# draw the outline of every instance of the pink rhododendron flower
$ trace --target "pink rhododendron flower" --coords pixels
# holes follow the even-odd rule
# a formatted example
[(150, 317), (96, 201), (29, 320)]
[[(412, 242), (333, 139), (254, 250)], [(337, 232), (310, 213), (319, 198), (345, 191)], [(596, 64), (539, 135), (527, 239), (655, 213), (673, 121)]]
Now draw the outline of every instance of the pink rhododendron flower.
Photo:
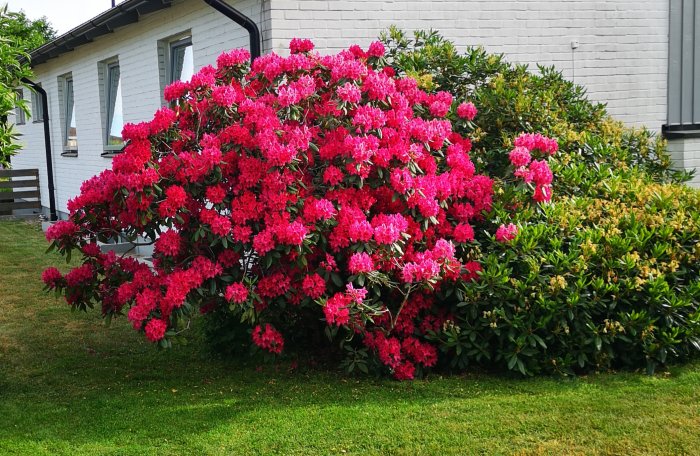
[(372, 272), (374, 269), (374, 264), (372, 258), (366, 253), (362, 252), (353, 254), (350, 258), (348, 266), (349, 270), (352, 274), (356, 274)]
[(292, 54), (302, 53), (311, 51), (315, 48), (313, 42), (307, 39), (293, 38), (290, 43), (289, 48)]
[(320, 298), (325, 293), (326, 289), (326, 281), (319, 275), (314, 273), (309, 275), (305, 276), (302, 282), (302, 289), (304, 293), (311, 298), (314, 299)]
[(262, 325), (264, 326), (259, 325), (254, 328), (252, 334), (252, 340), (257, 346), (271, 353), (279, 354), (283, 351), (284, 345), (284, 340), (280, 332), (268, 324)]
[(512, 224), (504, 225), (505, 224), (500, 225), (496, 232), (495, 236), (497, 241), (504, 243), (509, 241), (515, 238), (518, 232), (517, 226), (511, 223)]
[(336, 91), (337, 94), (340, 99), (346, 102), (352, 103), (356, 103), (360, 102), (361, 98), (361, 92), (359, 88), (353, 84), (348, 82), (342, 86), (337, 88)]
[(159, 319), (150, 319), (146, 325), (145, 330), (146, 337), (152, 342), (157, 342), (163, 338), (167, 329), (167, 323)]
[(225, 294), (225, 298), (227, 301), (239, 304), (246, 302), (248, 295), (248, 290), (246, 286), (241, 283), (235, 283), (230, 285), (226, 289)]
[(50, 267), (43, 271), (42, 275), (42, 279), (45, 284), (51, 289), (56, 288), (63, 279), (63, 276), (58, 269), (54, 267)]
[(371, 57), (381, 57), (383, 56), (385, 52), (385, 48), (383, 44), (379, 41), (375, 41), (371, 43), (367, 52), (367, 55)]
[(526, 147), (518, 146), (513, 149), (509, 154), (509, 158), (511, 163), (516, 167), (524, 167), (528, 165), (531, 160), (531, 156), (529, 151)]
[(478, 112), (476, 108), (473, 103), (469, 102), (467, 103), (462, 103), (458, 105), (457, 110), (457, 115), (461, 118), (471, 121), (475, 118)]
[(347, 296), (341, 293), (336, 293), (334, 296), (328, 299), (323, 309), (326, 321), (330, 325), (342, 326), (343, 325), (348, 324), (349, 320), (350, 312), (348, 307), (351, 301)]

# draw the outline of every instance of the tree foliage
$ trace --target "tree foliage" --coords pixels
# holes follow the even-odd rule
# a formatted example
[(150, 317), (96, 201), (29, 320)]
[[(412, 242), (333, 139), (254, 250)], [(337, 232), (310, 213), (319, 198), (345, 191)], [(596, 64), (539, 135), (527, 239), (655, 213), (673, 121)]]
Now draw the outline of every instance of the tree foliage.
[(55, 36), (55, 32), (46, 19), (42, 18), (35, 21), (29, 20), (23, 12), (9, 12), (6, 5), (0, 9), (0, 166), (8, 167), (11, 156), (18, 152), (20, 147), (17, 143), (17, 134), (12, 121), (11, 114), (17, 109), (22, 110), (28, 114), (26, 101), (18, 96), (17, 90), (24, 86), (21, 79), (31, 77), (32, 73), (29, 67), (29, 51), (41, 45)]

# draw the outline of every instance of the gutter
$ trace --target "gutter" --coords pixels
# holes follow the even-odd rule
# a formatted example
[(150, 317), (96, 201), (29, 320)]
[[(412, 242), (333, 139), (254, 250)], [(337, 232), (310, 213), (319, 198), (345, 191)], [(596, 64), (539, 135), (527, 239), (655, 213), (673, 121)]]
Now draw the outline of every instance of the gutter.
[(226, 3), (222, 0), (204, 0), (204, 2), (241, 26), (249, 32), (251, 61), (252, 61), (261, 55), (261, 34), (257, 25), (254, 21)]
[(50, 135), (48, 100), (46, 91), (38, 84), (25, 77), (21, 81), (29, 86), (41, 95), (42, 106), (43, 110), (44, 141), (45, 143), (46, 163), (48, 186), (49, 207), (50, 221), (54, 221), (58, 220), (56, 207), (54, 181), (53, 164)]
[(137, 22), (141, 16), (171, 6), (172, 0), (127, 0), (104, 12), (98, 16), (82, 24), (66, 33), (30, 52), (30, 58), (25, 60), (33, 66), (43, 63), (49, 59), (72, 50), (77, 47), (90, 42), (98, 37), (111, 32), (115, 29), (133, 22)]

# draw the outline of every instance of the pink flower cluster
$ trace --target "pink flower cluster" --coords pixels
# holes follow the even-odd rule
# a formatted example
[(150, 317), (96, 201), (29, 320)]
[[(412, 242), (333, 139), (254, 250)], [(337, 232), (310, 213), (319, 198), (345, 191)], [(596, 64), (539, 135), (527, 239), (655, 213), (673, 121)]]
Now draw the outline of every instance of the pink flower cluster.
[[(365, 50), (356, 45), (335, 55), (320, 55), (309, 40), (294, 39), (288, 57), (268, 53), (248, 65), (248, 51), (236, 50), (220, 55), (215, 66), (203, 67), (190, 81), (172, 83), (164, 93), (171, 105), (158, 111), (151, 121), (124, 127), (126, 147), (108, 170), (82, 184), (81, 193), (69, 203), (70, 220), (53, 225), (46, 237), (63, 249), (80, 248), (84, 254), (83, 264), (65, 276), (51, 268), (42, 275), (47, 286), (63, 291), (71, 304), (84, 307), (98, 299), (105, 314), (120, 314), (124, 307), (131, 324), (153, 342), (171, 337), (168, 330), (193, 309), (229, 311), (252, 327), (252, 343), (269, 352), (280, 355), (294, 323), (311, 318), (313, 328), (319, 320), (354, 333), (396, 378), (408, 379), (437, 362), (438, 347), (427, 337), (449, 319), (449, 304), (432, 296), (478, 278), (479, 267), (475, 239), (494, 204), (494, 180), (476, 171), (470, 138), (454, 130), (477, 116), (477, 107), (446, 92), (427, 93), (412, 78), (396, 76), (392, 68), (384, 68), (386, 48), (376, 41)], [(544, 156), (556, 152), (556, 141), (536, 134), (519, 136), (509, 157), (519, 177), (535, 186), (535, 200), (551, 198), (552, 176)], [(125, 234), (131, 237), (152, 236), (155, 244), (153, 267), (98, 251), (96, 240)], [(518, 229), (511, 225), (499, 228), (495, 236), (503, 243), (513, 238)]]
[(252, 339), (255, 344), (262, 349), (274, 354), (280, 354), (284, 347), (284, 340), (280, 332), (270, 325), (268, 323), (264, 325), (259, 325), (254, 328), (252, 332)]
[(520, 178), (525, 182), (534, 184), (535, 188), (533, 199), (538, 202), (546, 202), (551, 200), (552, 194), (551, 184), (553, 180), (553, 175), (546, 160), (532, 160), (532, 152), (539, 151), (547, 155), (553, 155), (558, 149), (558, 142), (554, 139), (548, 138), (539, 134), (521, 134), (514, 142), (515, 147), (509, 152), (509, 158), (512, 165), (516, 168), (515, 176)]

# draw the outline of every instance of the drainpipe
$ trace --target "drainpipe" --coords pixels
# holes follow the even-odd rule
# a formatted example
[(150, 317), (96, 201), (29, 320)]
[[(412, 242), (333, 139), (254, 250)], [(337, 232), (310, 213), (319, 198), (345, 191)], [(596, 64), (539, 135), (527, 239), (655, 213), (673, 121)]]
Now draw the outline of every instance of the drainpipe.
[(209, 5), (235, 22), (247, 30), (250, 38), (250, 47), (251, 61), (260, 56), (261, 54), (261, 35), (258, 27), (254, 21), (229, 5), (221, 0), (203, 0)]
[(54, 182), (52, 153), (51, 149), (50, 132), (49, 120), (48, 99), (46, 91), (41, 86), (27, 78), (23, 78), (21, 81), (30, 86), (41, 95), (43, 111), (44, 140), (45, 144), (46, 162), (49, 203), (50, 222), (58, 220), (56, 208)]

